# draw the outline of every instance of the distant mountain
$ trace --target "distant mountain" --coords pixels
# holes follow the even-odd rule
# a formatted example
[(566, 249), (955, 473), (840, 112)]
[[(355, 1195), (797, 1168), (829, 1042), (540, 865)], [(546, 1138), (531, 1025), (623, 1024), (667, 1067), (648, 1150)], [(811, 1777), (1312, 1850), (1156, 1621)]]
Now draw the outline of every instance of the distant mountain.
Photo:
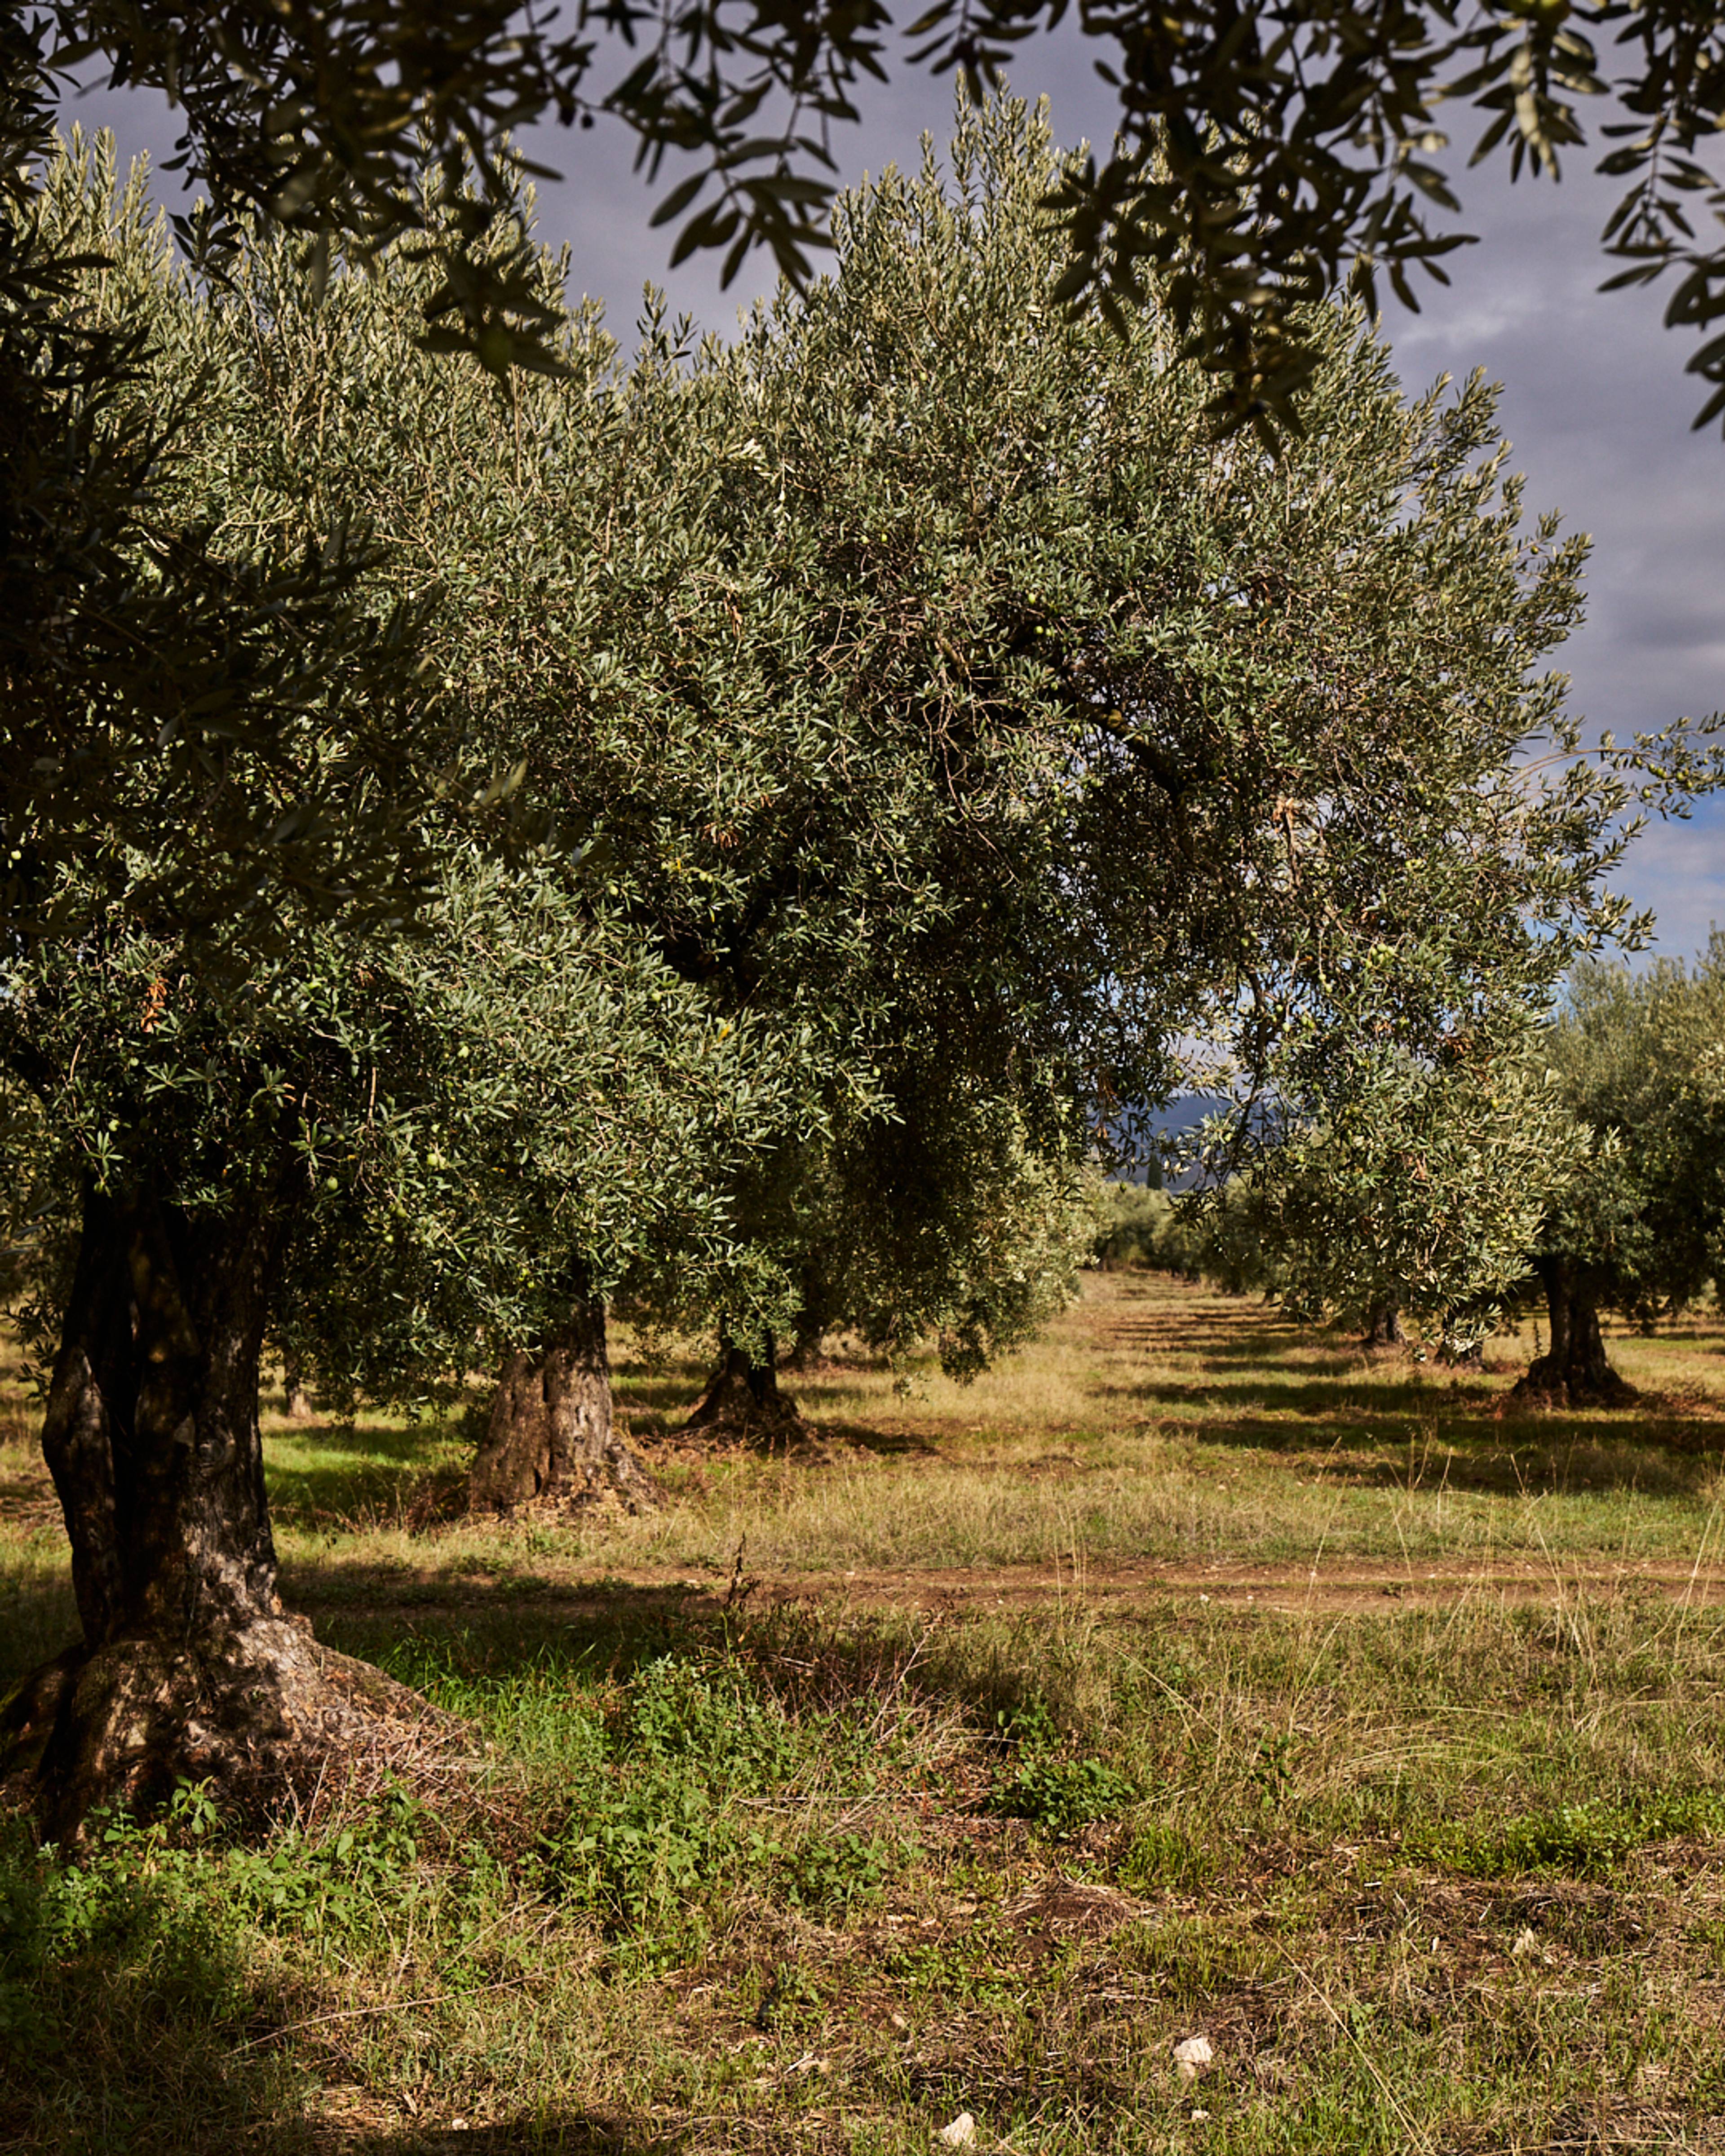
[(1227, 1105), (1225, 1096), (1193, 1093), (1180, 1096), (1161, 1109), (1144, 1112), (1142, 1120), (1146, 1127), (1142, 1144), (1149, 1155), (1129, 1171), (1117, 1171), (1120, 1178), (1153, 1188), (1185, 1188), (1195, 1179), (1191, 1171), (1176, 1175), (1166, 1164), (1178, 1142), (1206, 1117)]

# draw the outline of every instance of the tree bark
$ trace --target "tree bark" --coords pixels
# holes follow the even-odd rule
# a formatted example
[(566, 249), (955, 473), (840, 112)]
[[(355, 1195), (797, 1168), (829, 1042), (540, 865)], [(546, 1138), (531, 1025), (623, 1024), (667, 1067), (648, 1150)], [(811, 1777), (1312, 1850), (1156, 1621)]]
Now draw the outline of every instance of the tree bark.
[(1538, 1268), (1545, 1287), (1550, 1324), (1550, 1343), (1547, 1353), (1535, 1360), (1515, 1389), (1516, 1394), (1574, 1405), (1625, 1405), (1636, 1398), (1636, 1392), (1610, 1366), (1604, 1346), (1599, 1317), (1598, 1290), (1584, 1269), (1564, 1259), (1540, 1260)]
[(799, 1317), (789, 1354), (784, 1359), (784, 1368), (794, 1371), (804, 1371), (819, 1356), (826, 1336), (827, 1328), (815, 1316), (805, 1311)]
[(787, 1449), (812, 1440), (815, 1432), (778, 1384), (774, 1339), (769, 1332), (765, 1337), (764, 1358), (757, 1362), (727, 1333), (721, 1332), (719, 1364), (684, 1426), (688, 1434), (742, 1440), (769, 1450)]
[(494, 1397), (490, 1422), (470, 1476), (470, 1511), (507, 1511), (536, 1497), (562, 1496), (581, 1503), (614, 1493), (633, 1511), (656, 1504), (659, 1494), (649, 1472), (616, 1427), (607, 1347), (605, 1306), (602, 1298), (585, 1294), (576, 1298), (567, 1322), (553, 1339), (536, 1351), (516, 1350), (506, 1360)]
[(314, 1419), (315, 1409), (304, 1381), (304, 1366), (299, 1353), (287, 1349), (283, 1355), (283, 1386), (285, 1413), (287, 1419), (299, 1424)]
[(253, 1194), (224, 1214), (190, 1214), (147, 1194), (121, 1200), (93, 1190), (85, 1195), (80, 1250), (45, 1408), (42, 1445), (65, 1518), (83, 1640), (27, 1681), (0, 1712), (0, 1789), (33, 1804), (51, 1839), (73, 1834), (96, 1804), (154, 1803), (181, 1780), (212, 1780), (241, 1801), (265, 1800), (353, 1750), (374, 1712), (412, 1713), (413, 1697), (377, 1671), (317, 1647), (305, 1621), (290, 1618), (279, 1599), (258, 1421), (259, 1363), (271, 1286), (286, 1226), (280, 1191)]
[(827, 1333), (837, 1324), (842, 1313), (834, 1296), (826, 1245), (818, 1243), (807, 1250), (799, 1272), (800, 1300), (790, 1352), (783, 1358), (782, 1368), (801, 1372), (818, 1357)]
[(1393, 1296), (1375, 1300), (1368, 1310), (1363, 1343), (1368, 1346), (1403, 1345), (1405, 1340), (1399, 1302)]

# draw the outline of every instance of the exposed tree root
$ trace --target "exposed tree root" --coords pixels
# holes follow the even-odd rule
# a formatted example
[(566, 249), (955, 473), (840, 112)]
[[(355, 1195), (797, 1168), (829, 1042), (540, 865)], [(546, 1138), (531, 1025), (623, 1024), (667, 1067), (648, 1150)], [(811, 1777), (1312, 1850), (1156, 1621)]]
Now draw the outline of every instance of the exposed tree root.
[(316, 1643), (307, 1624), (282, 1615), (214, 1631), (179, 1645), (146, 1637), (116, 1638), (96, 1650), (70, 1648), (26, 1680), (0, 1712), (0, 1799), (33, 1810), (47, 1840), (74, 1841), (91, 1814), (108, 1806), (146, 1810), (167, 1799), (179, 1782), (205, 1784), (224, 1810), (262, 1815), (306, 1808), (316, 1792), (427, 1749), (446, 1753), (460, 1740), (463, 1726), (377, 1669)]
[(1606, 1364), (1566, 1371), (1553, 1357), (1547, 1356), (1537, 1359), (1512, 1389), (1509, 1398), (1522, 1404), (1563, 1409), (1628, 1408), (1641, 1398), (1638, 1389)]
[(774, 1454), (825, 1450), (821, 1434), (799, 1412), (793, 1398), (780, 1390), (773, 1365), (752, 1365), (741, 1349), (728, 1346), (717, 1368), (682, 1428), (681, 1435), (716, 1443), (734, 1443)]

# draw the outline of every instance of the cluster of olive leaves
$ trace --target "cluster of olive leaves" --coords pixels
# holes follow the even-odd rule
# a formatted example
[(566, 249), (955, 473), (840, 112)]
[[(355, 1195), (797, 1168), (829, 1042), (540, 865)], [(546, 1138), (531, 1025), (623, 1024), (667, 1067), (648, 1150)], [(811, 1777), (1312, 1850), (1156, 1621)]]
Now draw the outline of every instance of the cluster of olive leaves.
[[(415, 332), (433, 349), (471, 351), (493, 372), (557, 367), (557, 324), (526, 236), (508, 217), (502, 132), (542, 119), (621, 126), (655, 181), (668, 151), (678, 160), (655, 222), (680, 223), (674, 260), (699, 248), (723, 249), (726, 282), (757, 245), (798, 282), (829, 244), (834, 129), (857, 120), (857, 85), (904, 64), (959, 71), (977, 100), (1019, 47), (1067, 16), (1065, 0), (935, 0), (900, 30), (880, 0), (588, 0), (538, 16), (499, 0), (335, 0), (314, 7), (266, 0), (53, 0), (56, 48), (28, 39), (2, 62), (14, 88), (60, 69), (101, 66), (113, 82), (165, 88), (186, 116), (181, 157), (207, 182), (215, 211), (184, 221), (182, 239), (213, 267), (243, 252), (245, 217), (260, 213), (310, 235), (320, 281), (338, 234), (381, 250), (407, 233), (434, 264)], [(1604, 110), (1603, 172), (1625, 183), (1602, 239), (1622, 285), (1676, 275), (1666, 321), (1707, 331), (1725, 311), (1725, 255), (1707, 234), (1722, 195), (1706, 156), (1725, 109), (1720, 9), (1673, 0), (1084, 0), (1073, 13), (1119, 103), (1113, 146), (1047, 176), (1044, 200), (1065, 229), (1061, 300), (1097, 306), (1119, 325), (1154, 291), (1213, 385), (1212, 422), (1253, 428), (1268, 445), (1295, 431), (1322, 345), (1306, 334), (1307, 304), (1349, 287), (1375, 307), (1380, 280), (1413, 306), (1416, 271), (1446, 282), (1443, 259), (1467, 238), (1432, 218), (1459, 208), (1449, 130), (1457, 114), (1478, 131), (1471, 161), (1496, 153), (1555, 176), (1562, 156), (1586, 146), (1589, 100)], [(1713, 335), (1689, 360), (1712, 390), (1697, 424), (1725, 408), (1725, 339)], [(417, 162), (434, 157), (445, 185), (429, 200), (411, 184)]]

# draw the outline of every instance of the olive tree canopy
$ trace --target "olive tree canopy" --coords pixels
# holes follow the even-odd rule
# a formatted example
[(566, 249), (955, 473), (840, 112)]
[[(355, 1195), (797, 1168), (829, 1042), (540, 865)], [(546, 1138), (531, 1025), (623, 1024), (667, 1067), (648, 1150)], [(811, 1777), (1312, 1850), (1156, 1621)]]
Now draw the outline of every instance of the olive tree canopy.
[(1538, 1062), (1586, 1152), (1584, 1163), (1557, 1197), (1531, 1247), (1531, 1262), (1546, 1300), (1550, 1336), (1525, 1380), (1529, 1390), (1574, 1402), (1627, 1398), (1628, 1389), (1609, 1364), (1600, 1330), (1600, 1313), (1609, 1309), (1647, 1325), (1692, 1301), (1725, 1260), (1725, 945), (1717, 936), (1694, 967), (1663, 960), (1642, 974), (1594, 962), (1576, 968), (1553, 1026), (1538, 1045)]

